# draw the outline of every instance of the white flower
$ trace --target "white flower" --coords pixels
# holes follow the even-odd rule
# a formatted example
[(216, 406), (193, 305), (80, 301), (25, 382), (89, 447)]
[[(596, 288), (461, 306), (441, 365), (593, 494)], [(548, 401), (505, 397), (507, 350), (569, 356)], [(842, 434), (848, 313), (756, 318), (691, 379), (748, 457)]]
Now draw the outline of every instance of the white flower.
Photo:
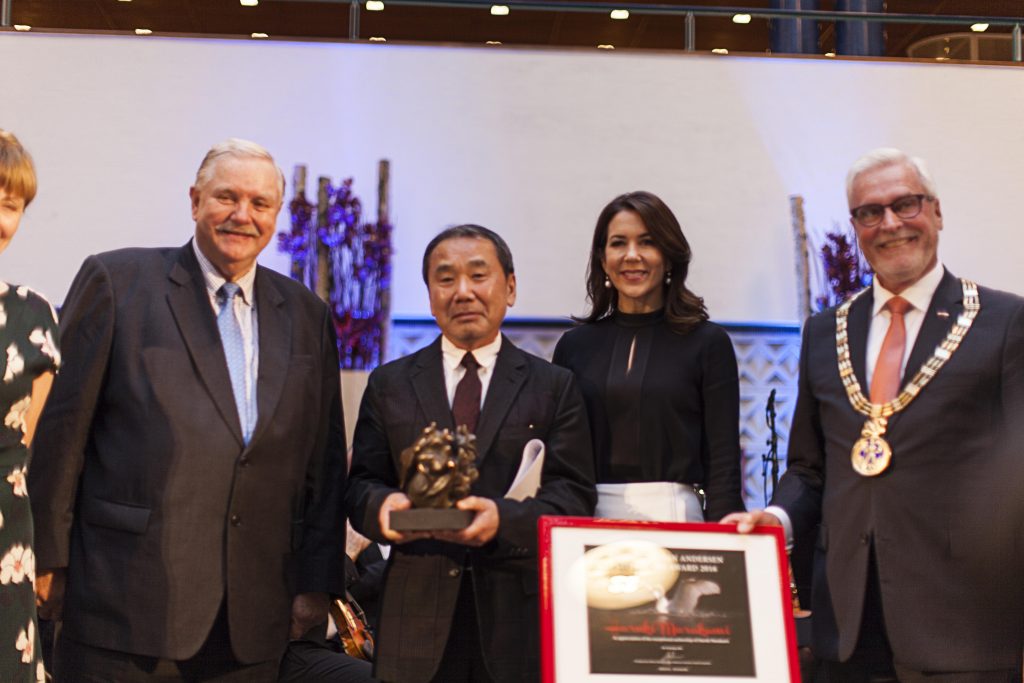
[(14, 495), (18, 497), (24, 497), (27, 495), (26, 478), (27, 466), (23, 466), (19, 468), (16, 467), (6, 479), (12, 486)]
[(27, 286), (22, 285), (16, 289), (16, 293), (19, 297), (23, 299), (27, 299), (27, 296), (30, 290)]
[(0, 297), (8, 292), (10, 288), (8, 284), (5, 282), (0, 281)]
[(7, 367), (4, 376), (3, 381), (7, 383), (11, 382), (15, 376), (23, 372), (24, 368), (24, 359), (19, 352), (16, 344), (12, 342), (7, 349)]
[(43, 661), (38, 661), (36, 668), (36, 683), (45, 683), (46, 679), (45, 669)]
[(44, 332), (42, 328), (35, 328), (31, 333), (29, 337), (30, 342), (38, 347), (42, 353), (52, 359), (55, 365), (59, 366), (61, 362), (61, 357), (52, 333), (49, 329)]
[(12, 405), (4, 421), (5, 426), (24, 433), (25, 427), (25, 418), (31, 403), (31, 396), (26, 396)]
[(5, 308), (2, 302), (0, 302), (0, 328), (5, 327), (7, 320), (7, 316)]
[(0, 529), (2, 529), (4, 524), (4, 520), (3, 515), (1, 510), (0, 513)]
[(22, 558), (22, 565), (25, 575), (32, 584), (34, 589), (36, 581), (36, 561), (32, 547), (28, 546), (24, 550)]
[(5, 585), (9, 583), (21, 583), (30, 570), (32, 575), (30, 579), (34, 581), (35, 563), (34, 556), (30, 547), (26, 548), (20, 544), (15, 544), (0, 561), (0, 585)]
[(21, 663), (31, 663), (34, 658), (34, 650), (35, 630), (34, 623), (30, 621), (26, 629), (22, 629), (19, 633), (16, 644), (16, 648), (22, 652), (21, 659)]

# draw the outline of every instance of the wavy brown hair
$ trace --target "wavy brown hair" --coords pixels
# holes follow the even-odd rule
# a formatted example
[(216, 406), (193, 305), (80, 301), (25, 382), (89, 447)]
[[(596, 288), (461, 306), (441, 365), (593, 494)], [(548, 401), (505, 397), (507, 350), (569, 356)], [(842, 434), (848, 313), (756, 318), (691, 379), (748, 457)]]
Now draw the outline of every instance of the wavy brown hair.
[(678, 334), (685, 334), (709, 317), (703, 299), (685, 287), (692, 251), (674, 214), (660, 198), (650, 192), (636, 191), (617, 196), (604, 208), (598, 218), (593, 237), (586, 281), (587, 297), (591, 307), (589, 312), (577, 321), (587, 323), (595, 322), (613, 313), (617, 308), (618, 292), (612, 287), (605, 287), (606, 274), (602, 265), (610, 221), (621, 211), (632, 211), (639, 216), (665, 261), (665, 271), (671, 273), (671, 283), (665, 287), (665, 319), (670, 328)]

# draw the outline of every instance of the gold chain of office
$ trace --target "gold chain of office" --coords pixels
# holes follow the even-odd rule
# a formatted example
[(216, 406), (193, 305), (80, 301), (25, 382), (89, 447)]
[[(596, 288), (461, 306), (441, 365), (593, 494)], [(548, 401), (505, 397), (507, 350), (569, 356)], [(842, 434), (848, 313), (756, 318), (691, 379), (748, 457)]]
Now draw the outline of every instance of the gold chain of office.
[(892, 455), (891, 447), (884, 437), (889, 417), (903, 410), (924, 388), (952, 356), (966, 336), (981, 309), (977, 285), (970, 280), (961, 279), (963, 294), (963, 310), (943, 340), (897, 397), (883, 404), (872, 403), (863, 393), (852, 366), (849, 346), (848, 317), (851, 304), (868, 290), (863, 290), (842, 304), (836, 311), (836, 343), (839, 374), (852, 407), (868, 418), (863, 427), (861, 437), (854, 445), (851, 454), (851, 462), (854, 470), (864, 476), (874, 476), (885, 470), (889, 465)]

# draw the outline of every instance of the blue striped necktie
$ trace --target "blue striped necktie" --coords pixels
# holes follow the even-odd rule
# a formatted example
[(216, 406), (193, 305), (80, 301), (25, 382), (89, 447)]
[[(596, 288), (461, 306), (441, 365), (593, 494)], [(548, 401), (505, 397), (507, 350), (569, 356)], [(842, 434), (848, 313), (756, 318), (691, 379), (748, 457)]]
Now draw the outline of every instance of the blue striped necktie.
[(227, 282), (217, 292), (216, 297), (220, 309), (217, 320), (241, 427), (245, 444), (249, 444), (253, 427), (250, 411), (245, 379), (246, 357), (241, 328), (234, 312), (234, 299), (242, 293), (237, 283)]

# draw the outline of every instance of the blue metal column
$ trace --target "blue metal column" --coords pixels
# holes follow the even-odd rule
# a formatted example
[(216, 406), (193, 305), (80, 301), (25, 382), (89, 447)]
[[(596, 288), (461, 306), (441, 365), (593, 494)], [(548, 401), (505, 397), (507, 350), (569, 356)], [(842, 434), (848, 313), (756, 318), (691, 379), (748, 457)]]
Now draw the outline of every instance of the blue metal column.
[[(837, 55), (854, 56), (885, 56), (885, 49), (884, 23), (880, 22), (856, 21), (836, 21), (836, 51)], [(840, 12), (861, 12), (884, 13), (886, 9), (886, 0), (836, 0), (835, 11)]]
[[(772, 19), (770, 23), (770, 45), (772, 53), (779, 54), (819, 54), (818, 43), (818, 25), (816, 20), (801, 18), (793, 19)], [(818, 0), (771, 0), (770, 8), (774, 10), (780, 9), (787, 10), (818, 10)]]

